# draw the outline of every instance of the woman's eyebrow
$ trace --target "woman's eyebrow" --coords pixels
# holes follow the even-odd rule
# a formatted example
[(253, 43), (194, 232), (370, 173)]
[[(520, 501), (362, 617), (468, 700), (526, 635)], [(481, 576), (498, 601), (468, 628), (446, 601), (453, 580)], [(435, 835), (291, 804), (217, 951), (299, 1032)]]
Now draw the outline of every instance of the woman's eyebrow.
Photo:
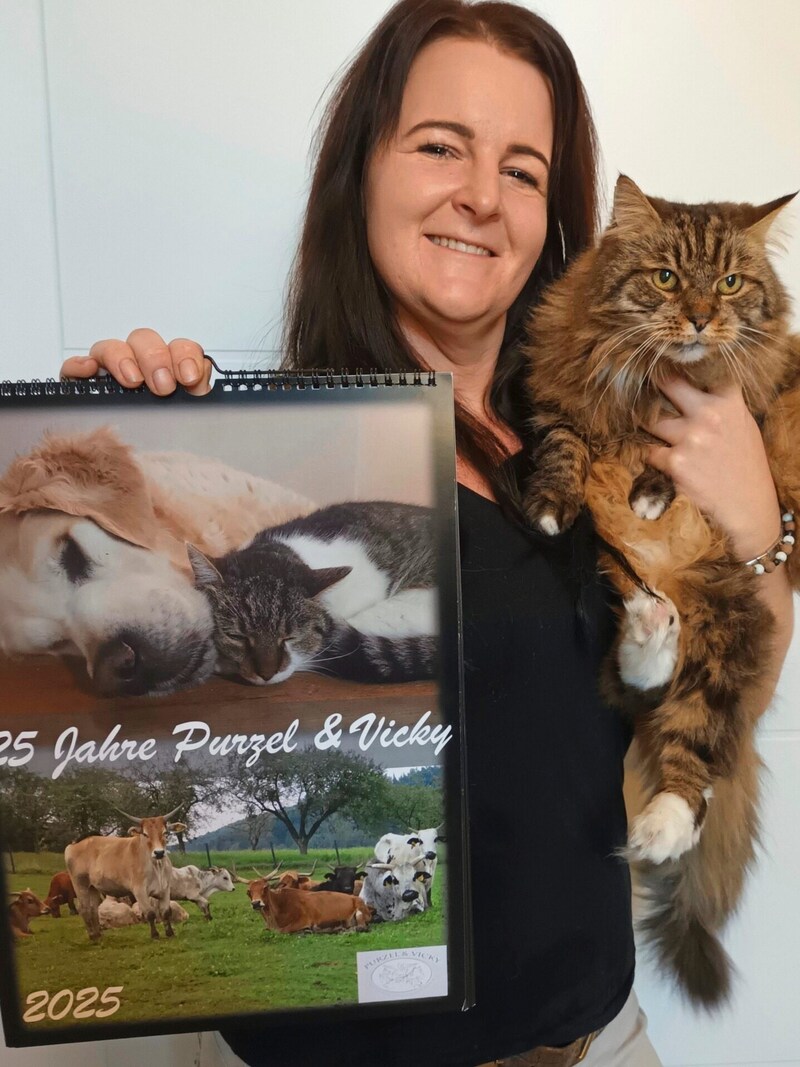
[[(472, 128), (460, 123), (447, 120), (425, 120), (416, 124), (406, 132), (406, 136), (410, 136), (423, 129), (431, 128), (446, 129), (466, 139), (471, 140), (475, 139), (475, 132)], [(518, 143), (508, 144), (507, 151), (511, 154), (529, 155), (541, 161), (548, 171), (550, 166), (549, 161), (543, 153), (529, 145)]]

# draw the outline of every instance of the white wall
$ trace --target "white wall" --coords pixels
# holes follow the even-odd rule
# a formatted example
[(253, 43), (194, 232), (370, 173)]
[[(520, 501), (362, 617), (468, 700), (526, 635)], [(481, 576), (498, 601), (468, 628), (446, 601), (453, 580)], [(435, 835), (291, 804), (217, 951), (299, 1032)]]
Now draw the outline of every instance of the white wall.
[[(386, 0), (276, 2), (272, 0), (138, 0), (4, 0), (0, 9), (0, 233), (0, 379), (54, 375), (64, 355), (86, 352), (93, 341), (143, 325), (197, 339), (229, 366), (252, 366), (273, 357), (283, 286), (306, 188), (308, 147), (326, 85), (388, 6)], [(800, 41), (800, 4), (795, 0), (671, 0), (548, 0), (530, 5), (554, 22), (571, 44), (594, 104), (609, 183), (622, 169), (654, 193), (678, 199), (770, 199), (800, 187), (800, 82), (796, 73)], [(762, 749), (772, 770), (766, 811), (767, 851), (727, 940), (743, 974), (733, 1008), (713, 1020), (684, 1009), (644, 963), (637, 984), (651, 1021), (653, 1039), (668, 1066), (800, 1064), (800, 907), (800, 644), (794, 643), (773, 712), (763, 728)], [(187, 1037), (21, 1052), (0, 1049), (2, 1067), (37, 1067), (54, 1062), (87, 1066), (149, 1062), (155, 1067), (190, 1067), (196, 1045)], [(800, 214), (795, 208), (780, 270), (795, 295), (800, 292)]]

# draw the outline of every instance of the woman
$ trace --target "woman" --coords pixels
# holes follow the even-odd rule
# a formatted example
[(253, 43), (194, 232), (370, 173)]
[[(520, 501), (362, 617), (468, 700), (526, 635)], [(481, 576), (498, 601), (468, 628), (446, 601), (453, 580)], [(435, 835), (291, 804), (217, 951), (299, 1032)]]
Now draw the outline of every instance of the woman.
[[(207, 1064), (349, 1063), (367, 1056), (383, 1064), (466, 1067), (510, 1056), (509, 1063), (648, 1065), (658, 1064), (631, 991), (634, 961), (628, 872), (613, 856), (626, 837), (621, 766), (628, 738), (618, 716), (600, 703), (594, 682), (614, 625), (603, 589), (591, 566), (593, 554), (585, 523), (545, 545), (528, 537), (512, 519), (516, 479), (524, 463), (526, 428), (519, 348), (526, 308), (592, 238), (595, 221), (594, 131), (571, 54), (554, 30), (527, 10), (506, 3), (464, 4), (459, 0), (403, 0), (389, 11), (349, 69), (329, 107), (290, 295), (286, 341), (287, 365), (295, 369), (333, 365), (391, 370), (421, 366), (454, 373), (457, 395), (468, 766), (476, 968), (476, 1007), (465, 1013), (336, 1025), (314, 1024), (234, 1034), (204, 1050)], [(651, 460), (728, 530), (744, 560), (774, 540), (780, 514), (759, 434), (737, 392), (706, 396), (677, 381), (667, 391), (679, 411), (672, 445), (653, 449)], [(67, 361), (62, 373), (83, 376), (104, 367), (122, 382), (170, 393), (176, 382), (202, 393), (208, 380), (199, 345), (182, 339), (167, 345), (153, 331), (141, 330), (122, 341), (99, 342), (83, 359)], [(780, 623), (772, 667), (777, 675), (791, 631), (791, 597), (780, 569), (758, 586)], [(587, 624), (575, 627), (576, 596)]]

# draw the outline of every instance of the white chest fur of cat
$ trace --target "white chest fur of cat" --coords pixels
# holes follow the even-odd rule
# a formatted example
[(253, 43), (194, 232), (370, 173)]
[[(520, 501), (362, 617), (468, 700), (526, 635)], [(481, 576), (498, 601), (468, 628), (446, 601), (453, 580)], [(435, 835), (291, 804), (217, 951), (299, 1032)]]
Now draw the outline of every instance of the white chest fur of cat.
[(330, 541), (323, 541), (310, 535), (288, 534), (275, 537), (288, 546), (312, 569), (345, 566), (352, 567), (350, 574), (319, 595), (319, 600), (331, 614), (346, 620), (364, 634), (391, 636), (410, 636), (436, 633), (436, 590), (432, 588), (416, 588), (393, 592), (397, 584), (371, 560), (363, 544), (346, 537), (338, 537)]

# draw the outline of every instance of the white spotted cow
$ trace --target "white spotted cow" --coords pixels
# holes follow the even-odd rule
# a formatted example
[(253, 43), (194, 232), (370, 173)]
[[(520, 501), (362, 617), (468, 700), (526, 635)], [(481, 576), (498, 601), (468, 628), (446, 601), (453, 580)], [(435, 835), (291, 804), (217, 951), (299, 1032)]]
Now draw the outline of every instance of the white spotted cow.
[(172, 900), (186, 900), (196, 904), (206, 920), (212, 920), (208, 900), (210, 896), (219, 891), (232, 892), (235, 888), (232, 876), (226, 868), (214, 867), (203, 869), (192, 864), (178, 868), (173, 866), (170, 875), (170, 896)]
[(424, 860), (419, 859), (414, 863), (371, 863), (366, 866), (366, 875), (360, 893), (361, 899), (375, 911), (375, 921), (397, 922), (407, 917), (410, 913), (424, 911), (428, 905), (428, 888), (431, 876), (424, 868)]

